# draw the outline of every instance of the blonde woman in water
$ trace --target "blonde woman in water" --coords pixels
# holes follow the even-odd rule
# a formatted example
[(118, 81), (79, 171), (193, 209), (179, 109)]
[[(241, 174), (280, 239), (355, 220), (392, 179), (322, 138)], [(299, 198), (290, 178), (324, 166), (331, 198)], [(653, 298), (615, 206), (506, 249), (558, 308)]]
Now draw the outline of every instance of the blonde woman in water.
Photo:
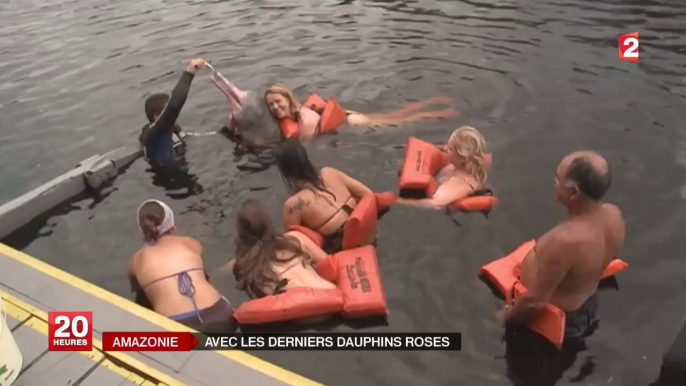
[(481, 189), (487, 180), (487, 173), (491, 165), (491, 155), (487, 153), (485, 139), (474, 127), (463, 126), (453, 132), (444, 148), (449, 163), (434, 177), (439, 186), (433, 197), (422, 199), (407, 199), (399, 198), (397, 203), (424, 208), (441, 209), (458, 200), (464, 198)]
[[(348, 125), (374, 127), (391, 126), (428, 119), (444, 119), (458, 116), (458, 112), (452, 108), (436, 111), (420, 112), (418, 111), (430, 105), (439, 104), (450, 105), (455, 101), (449, 97), (436, 97), (420, 101), (409, 103), (390, 113), (370, 114), (363, 114), (346, 109), (347, 121)], [(317, 136), (321, 117), (317, 112), (301, 105), (288, 87), (280, 82), (269, 87), (264, 94), (264, 100), (272, 116), (276, 119), (290, 118), (298, 123), (300, 138), (307, 139)]]

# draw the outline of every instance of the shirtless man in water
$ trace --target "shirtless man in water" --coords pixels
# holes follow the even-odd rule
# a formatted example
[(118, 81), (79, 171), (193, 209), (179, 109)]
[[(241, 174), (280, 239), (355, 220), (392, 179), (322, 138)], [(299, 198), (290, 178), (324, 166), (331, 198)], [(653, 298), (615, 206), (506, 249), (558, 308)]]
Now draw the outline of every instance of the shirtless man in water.
[(611, 186), (612, 178), (609, 164), (599, 154), (589, 151), (578, 151), (570, 154), (563, 158), (556, 171), (554, 182), (555, 200), (567, 208), (567, 218), (545, 234), (538, 240), (535, 247), (526, 257), (521, 266), (520, 281), (529, 290), (504, 311), (504, 319), (507, 326), (524, 324), (541, 310), (546, 303), (554, 304), (566, 313), (565, 338), (582, 338), (593, 332), (597, 322), (598, 299), (596, 293), (601, 274), (611, 261), (619, 256), (625, 237), (625, 225), (621, 211), (614, 205), (600, 201)]

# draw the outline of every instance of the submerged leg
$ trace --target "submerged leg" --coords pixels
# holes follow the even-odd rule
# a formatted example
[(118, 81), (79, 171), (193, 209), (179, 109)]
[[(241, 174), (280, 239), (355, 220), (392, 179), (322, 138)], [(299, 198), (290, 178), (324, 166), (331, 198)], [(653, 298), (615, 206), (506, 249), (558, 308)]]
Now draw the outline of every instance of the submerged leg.
[(377, 127), (386, 126), (397, 126), (404, 123), (414, 122), (427, 119), (445, 119), (459, 116), (459, 111), (452, 108), (442, 110), (416, 113), (408, 116), (400, 117), (396, 117), (380, 115), (366, 115), (355, 113), (348, 115), (348, 123), (357, 126), (373, 126)]
[(415, 102), (411, 102), (404, 105), (394, 111), (387, 113), (372, 114), (368, 114), (368, 117), (373, 120), (380, 119), (385, 119), (402, 118), (412, 113), (422, 109), (427, 106), (434, 104), (441, 104), (450, 105), (455, 101), (454, 98), (448, 97), (435, 97)]

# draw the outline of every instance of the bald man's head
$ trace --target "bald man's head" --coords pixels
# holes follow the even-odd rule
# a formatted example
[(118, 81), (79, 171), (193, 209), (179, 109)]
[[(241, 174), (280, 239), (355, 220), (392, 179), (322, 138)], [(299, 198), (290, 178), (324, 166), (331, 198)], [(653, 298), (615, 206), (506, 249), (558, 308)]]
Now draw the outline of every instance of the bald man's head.
[(583, 195), (593, 200), (598, 201), (602, 199), (610, 188), (612, 181), (612, 177), (610, 167), (606, 160), (596, 152), (588, 151), (579, 151), (567, 155), (561, 162), (560, 167), (564, 172), (564, 178), (575, 185)]

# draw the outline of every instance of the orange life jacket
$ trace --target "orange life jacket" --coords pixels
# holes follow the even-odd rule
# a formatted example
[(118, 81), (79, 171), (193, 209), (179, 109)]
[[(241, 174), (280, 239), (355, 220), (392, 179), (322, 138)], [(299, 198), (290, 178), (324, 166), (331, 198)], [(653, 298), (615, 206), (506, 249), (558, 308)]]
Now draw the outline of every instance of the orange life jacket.
[[(383, 211), (389, 208), (397, 199), (397, 195), (392, 192), (382, 192), (364, 195), (360, 200), (346, 222), (343, 229), (342, 250), (350, 249), (362, 246), (365, 240), (369, 239), (372, 232), (376, 229), (379, 211)], [(324, 240), (322, 235), (316, 231), (301, 225), (293, 225), (288, 227), (288, 231), (297, 231), (309, 237), (315, 244), (321, 248)]]
[(292, 288), (282, 293), (244, 302), (235, 310), (233, 316), (240, 324), (260, 324), (293, 320), (328, 314), (339, 313), (346, 317), (353, 318), (388, 314), (385, 297), (378, 268), (378, 261), (374, 247), (368, 246), (339, 252), (327, 257), (317, 264), (317, 270), (323, 278), (337, 284), (337, 289), (319, 289), (303, 287)]
[[(448, 164), (447, 156), (434, 145), (413, 137), (409, 137), (407, 143), (401, 168), (399, 172), (399, 180), (398, 184), (402, 194), (414, 191), (419, 193), (427, 197), (432, 197), (436, 192), (439, 186), (433, 176)], [(474, 195), (457, 200), (450, 205), (452, 208), (463, 211), (479, 211), (487, 213), (497, 204), (498, 198), (492, 195)]]
[[(479, 274), (487, 279), (499, 289), (509, 305), (512, 294), (516, 298), (526, 292), (526, 288), (519, 282), (520, 268), (523, 261), (527, 255), (536, 245), (536, 240), (531, 240), (522, 244), (509, 254), (485, 265), (480, 268)], [(527, 325), (529, 329), (540, 334), (553, 344), (560, 348), (564, 339), (565, 323), (565, 313), (557, 307), (551, 304), (546, 304), (539, 314), (532, 319)], [(601, 274), (601, 279), (614, 275), (628, 267), (627, 263), (619, 259), (613, 259)]]
[[(325, 101), (316, 94), (310, 94), (303, 105), (304, 106), (320, 114), (319, 128), (318, 133), (320, 135), (334, 132), (346, 119), (347, 115), (344, 109), (332, 98)], [(300, 135), (298, 122), (290, 118), (284, 118), (279, 121), (280, 131), (285, 138), (298, 138)]]

